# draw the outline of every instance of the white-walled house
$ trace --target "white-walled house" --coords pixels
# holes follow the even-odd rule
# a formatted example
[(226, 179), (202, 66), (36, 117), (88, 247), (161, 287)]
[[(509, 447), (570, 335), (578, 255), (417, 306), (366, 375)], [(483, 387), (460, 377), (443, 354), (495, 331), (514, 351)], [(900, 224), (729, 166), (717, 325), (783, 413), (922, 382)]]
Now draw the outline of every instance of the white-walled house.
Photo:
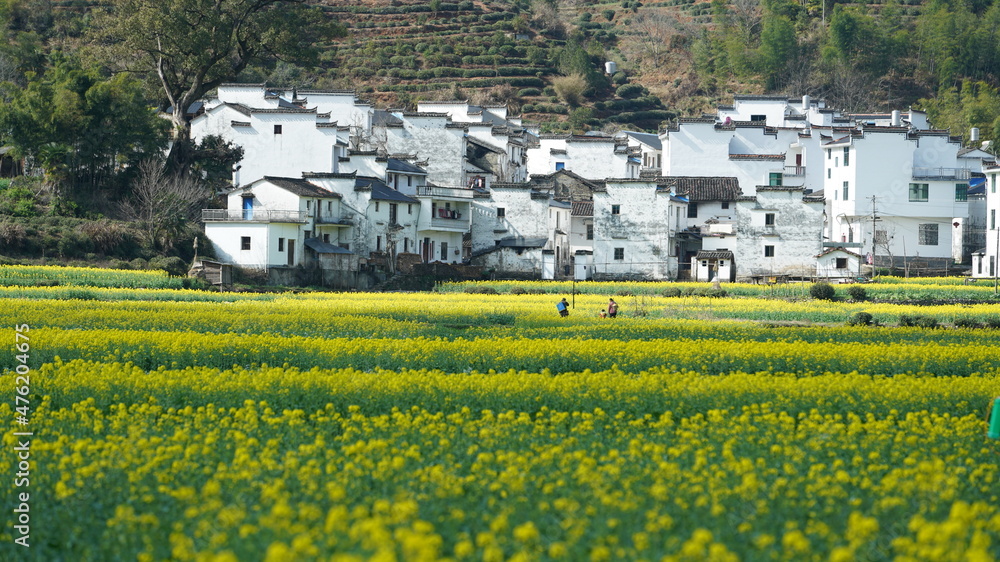
[(998, 215), (1000, 215), (1000, 192), (998, 192), (998, 183), (1000, 183), (1000, 166), (994, 163), (985, 168), (985, 188), (986, 210), (987, 217), (985, 246), (973, 255), (971, 276), (975, 278), (983, 278), (996, 279), (999, 273), (998, 266), (1000, 262), (1000, 224), (998, 224)]
[(453, 123), (447, 113), (427, 113), (392, 111), (384, 118), (376, 119), (372, 135), (388, 154), (409, 154), (414, 156), (417, 161), (426, 163), (427, 181), (435, 185), (451, 187), (464, 187), (468, 186), (466, 166), (467, 150), (466, 128), (463, 124)]
[(822, 232), (824, 211), (824, 201), (822, 197), (804, 193), (804, 188), (797, 186), (757, 186), (756, 196), (741, 196), (736, 204), (737, 232), (736, 250), (734, 254), (737, 281), (756, 280), (768, 277), (783, 276), (799, 278), (812, 278), (817, 270), (817, 257), (823, 250)]
[[(233, 186), (249, 184), (265, 176), (280, 177), (298, 177), (304, 171), (338, 172), (339, 160), (346, 155), (351, 128), (332, 119), (330, 113), (321, 111), (315, 107), (307, 108), (304, 99), (290, 100), (261, 84), (226, 84), (218, 87), (218, 97), (205, 103), (205, 111), (191, 120), (192, 139), (199, 143), (209, 136), (215, 136), (244, 148), (244, 158), (234, 167)], [(361, 120), (366, 109), (355, 111)]]
[(655, 180), (622, 178), (605, 180), (605, 189), (595, 191), (593, 201), (593, 279), (619, 279), (656, 280), (676, 279), (678, 274), (679, 232), (687, 227), (686, 199), (676, 196), (669, 187), (661, 185)]
[(617, 136), (624, 136), (627, 142), (629, 147), (636, 150), (641, 163), (640, 174), (644, 172), (652, 173), (655, 175), (659, 175), (662, 169), (662, 144), (658, 134), (632, 131), (620, 131)]
[(944, 131), (925, 130), (913, 131), (899, 127), (867, 127), (857, 132), (824, 144), (827, 179), (824, 190), (829, 206), (830, 244), (858, 244), (859, 253), (872, 254), (876, 266), (886, 266), (903, 258), (910, 260), (921, 258), (937, 263), (963, 262), (963, 223), (969, 215), (967, 192), (972, 171), (958, 157), (961, 142)]
[(556, 249), (550, 241), (550, 194), (536, 190), (530, 183), (504, 183), (496, 182), (486, 191), (478, 192), (473, 203), (471, 240), (472, 244), (471, 263), (499, 273), (529, 277), (541, 278), (543, 269), (543, 251)]
[[(227, 194), (228, 209), (207, 209), (203, 211), (206, 235), (212, 243), (216, 256), (220, 259), (247, 269), (267, 270), (271, 268), (300, 266), (319, 257), (307, 252), (307, 241), (314, 239), (339, 248), (354, 227), (356, 217), (350, 210), (343, 207), (342, 196), (302, 179), (271, 177), (265, 177), (249, 185), (234, 189)], [(350, 249), (332, 249), (323, 246), (320, 253), (348, 254)], [(337, 265), (342, 268), (353, 269), (356, 263), (348, 261)]]
[(640, 161), (636, 155), (638, 150), (630, 148), (627, 140), (623, 137), (617, 138), (604, 135), (542, 135), (528, 145), (527, 154), (527, 170), (529, 175), (545, 175), (564, 170), (569, 170), (584, 178), (592, 180), (602, 180), (608, 178), (638, 178), (640, 174)]

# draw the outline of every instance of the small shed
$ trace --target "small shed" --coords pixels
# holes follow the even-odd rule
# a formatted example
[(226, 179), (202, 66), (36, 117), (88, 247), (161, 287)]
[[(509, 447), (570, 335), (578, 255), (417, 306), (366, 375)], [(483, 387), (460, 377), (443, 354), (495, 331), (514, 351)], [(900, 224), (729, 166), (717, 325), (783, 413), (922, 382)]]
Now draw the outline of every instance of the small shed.
[(862, 256), (843, 247), (838, 246), (829, 248), (816, 256), (817, 277), (833, 281), (847, 282), (854, 281), (860, 274)]
[(714, 281), (717, 277), (719, 281), (730, 281), (734, 280), (735, 270), (733, 266), (733, 252), (729, 251), (708, 251), (702, 250), (697, 253), (693, 259), (692, 270), (696, 272), (695, 281)]
[(203, 279), (213, 286), (223, 290), (232, 290), (232, 264), (228, 264), (216, 261), (208, 260), (200, 260), (196, 261), (188, 273), (188, 277), (194, 277)]

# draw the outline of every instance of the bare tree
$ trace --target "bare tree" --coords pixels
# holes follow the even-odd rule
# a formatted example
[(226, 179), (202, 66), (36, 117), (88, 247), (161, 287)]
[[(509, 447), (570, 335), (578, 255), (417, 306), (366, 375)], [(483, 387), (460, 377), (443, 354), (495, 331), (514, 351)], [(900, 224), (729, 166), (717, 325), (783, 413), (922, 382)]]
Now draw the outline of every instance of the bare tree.
[(736, 33), (745, 47), (756, 47), (759, 42), (763, 19), (763, 13), (760, 0), (733, 0), (731, 4), (731, 22)]
[(174, 242), (187, 226), (198, 219), (199, 211), (210, 195), (199, 179), (191, 176), (166, 173), (163, 161), (149, 159), (140, 163), (137, 178), (133, 183), (131, 196), (121, 204), (120, 208), (123, 215), (128, 219), (139, 223), (143, 236), (150, 245), (165, 250), (171, 250)]
[(630, 30), (634, 32), (636, 45), (647, 61), (654, 67), (660, 67), (668, 53), (685, 45), (690, 38), (690, 31), (672, 15), (659, 12), (643, 12), (633, 19)]
[(838, 65), (832, 72), (829, 78), (830, 89), (828, 96), (833, 105), (848, 113), (867, 111), (879, 106), (880, 93), (883, 89), (884, 78), (874, 78), (869, 74), (847, 65)]

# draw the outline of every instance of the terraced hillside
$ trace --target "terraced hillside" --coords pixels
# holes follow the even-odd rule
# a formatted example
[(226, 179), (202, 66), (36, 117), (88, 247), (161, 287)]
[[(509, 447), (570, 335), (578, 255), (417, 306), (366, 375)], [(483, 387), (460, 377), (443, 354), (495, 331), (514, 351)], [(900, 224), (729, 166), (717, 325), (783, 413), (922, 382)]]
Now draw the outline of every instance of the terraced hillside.
[[(404, 106), (420, 99), (468, 98), (481, 103), (505, 103), (524, 114), (527, 119), (558, 128), (598, 126), (609, 116), (630, 127), (655, 129), (659, 122), (673, 115), (647, 89), (634, 84), (619, 92), (619, 88), (630, 81), (625, 71), (613, 75), (605, 73), (604, 61), (614, 59), (621, 69), (624, 61), (618, 48), (619, 38), (623, 36), (622, 19), (633, 13), (630, 2), (595, 4), (589, 6), (549, 5), (543, 2), (497, 1), (447, 3), (414, 0), (362, 1), (327, 3), (322, 7), (349, 28), (349, 38), (335, 45), (326, 58), (339, 84), (354, 87), (380, 105)], [(579, 103), (567, 103), (558, 85), (559, 76), (570, 74), (582, 75), (585, 80), (586, 98), (581, 97)]]

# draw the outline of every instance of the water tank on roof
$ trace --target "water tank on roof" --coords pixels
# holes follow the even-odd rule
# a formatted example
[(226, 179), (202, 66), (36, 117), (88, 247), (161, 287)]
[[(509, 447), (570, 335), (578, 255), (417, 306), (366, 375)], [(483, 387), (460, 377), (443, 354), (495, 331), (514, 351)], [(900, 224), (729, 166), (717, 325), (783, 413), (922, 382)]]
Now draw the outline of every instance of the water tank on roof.
[(617, 71), (617, 63), (614, 61), (606, 61), (605, 64), (605, 72), (609, 75), (614, 75)]
[(970, 129), (970, 142), (974, 143), (979, 141), (979, 136), (980, 132), (979, 128), (975, 127), (974, 127)]

